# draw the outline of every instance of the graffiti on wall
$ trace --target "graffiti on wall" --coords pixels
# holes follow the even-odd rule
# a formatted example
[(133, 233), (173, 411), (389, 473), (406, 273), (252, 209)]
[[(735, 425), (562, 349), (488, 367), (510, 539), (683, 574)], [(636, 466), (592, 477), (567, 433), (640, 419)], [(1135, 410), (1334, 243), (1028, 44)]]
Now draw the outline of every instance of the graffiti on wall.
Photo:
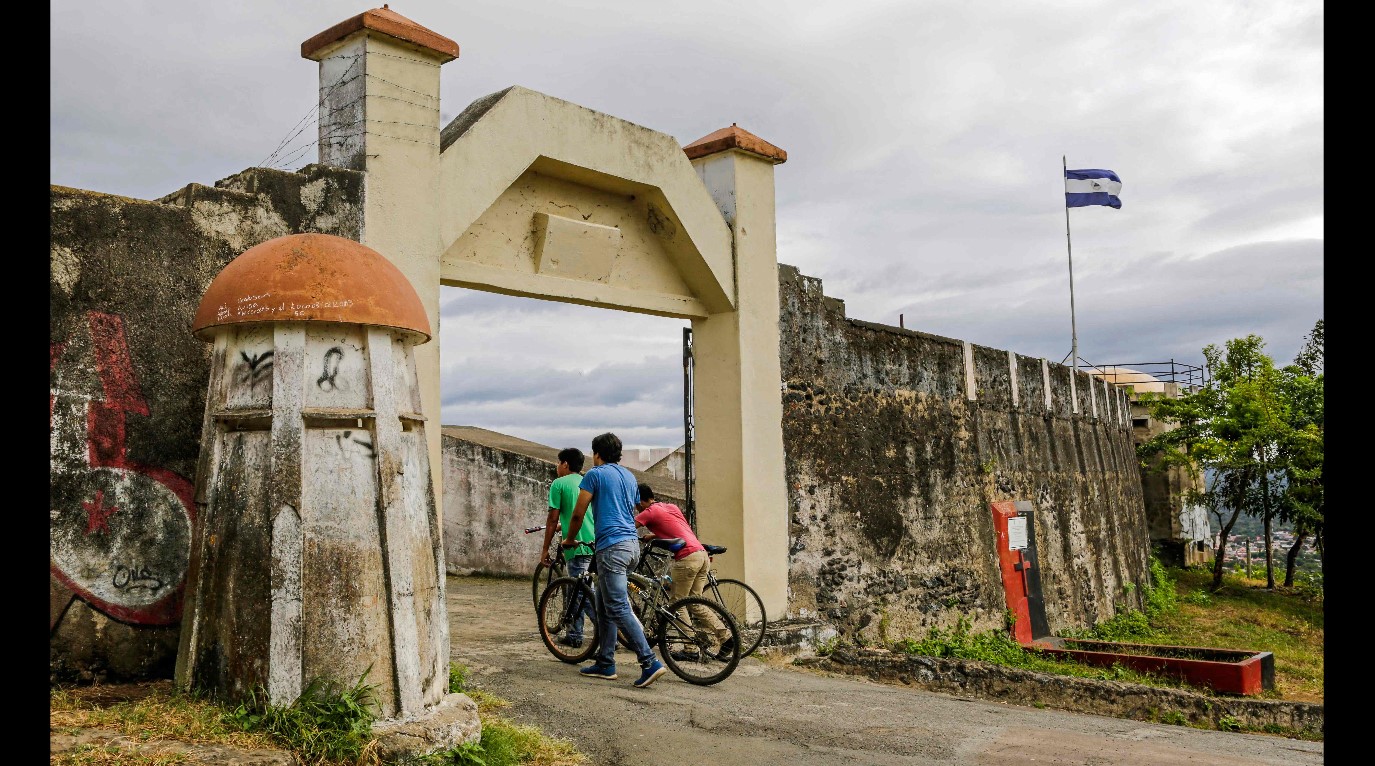
[[(178, 621), (189, 559), (194, 510), (192, 482), (168, 470), (135, 462), (127, 455), (126, 425), (129, 415), (150, 415), (135, 374), (122, 319), (118, 315), (89, 311), (84, 326), (50, 346), (50, 453), (52, 482), (50, 496), (50, 571), (55, 581), (103, 613), (121, 621), (145, 625), (170, 625)], [(61, 615), (55, 600), (51, 628)]]

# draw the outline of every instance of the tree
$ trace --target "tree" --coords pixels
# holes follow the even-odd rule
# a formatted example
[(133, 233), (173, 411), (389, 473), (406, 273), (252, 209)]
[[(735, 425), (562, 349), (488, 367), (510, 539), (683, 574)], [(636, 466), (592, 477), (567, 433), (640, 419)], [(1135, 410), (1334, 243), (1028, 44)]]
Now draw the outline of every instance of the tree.
[(1280, 445), (1287, 489), (1281, 509), (1281, 519), (1294, 524), (1295, 539), (1286, 556), (1285, 587), (1293, 587), (1295, 563), (1302, 545), (1311, 534), (1319, 556), (1319, 563), (1323, 564), (1324, 505), (1323, 500), (1323, 429), (1324, 425), (1323, 366), (1323, 320), (1319, 319), (1293, 363), (1282, 370), (1286, 397), (1290, 403), (1290, 419), (1291, 431), (1288, 438)]
[(1186, 500), (1208, 507), (1221, 525), (1214, 559), (1213, 588), (1221, 587), (1227, 544), (1232, 528), (1242, 512), (1260, 518), (1265, 524), (1267, 577), (1270, 588), (1274, 585), (1270, 522), (1280, 510), (1290, 508), (1283, 497), (1287, 489), (1280, 445), (1292, 443), (1289, 404), (1284, 378), (1262, 351), (1265, 342), (1259, 336), (1252, 335), (1227, 341), (1222, 348), (1212, 344), (1202, 349), (1209, 381), (1201, 387), (1175, 399), (1156, 394), (1141, 397), (1154, 418), (1177, 425), (1137, 447), (1141, 459), (1154, 458), (1157, 471), (1180, 465), (1196, 477), (1201, 470), (1212, 474), (1213, 481), (1201, 490), (1191, 490)]

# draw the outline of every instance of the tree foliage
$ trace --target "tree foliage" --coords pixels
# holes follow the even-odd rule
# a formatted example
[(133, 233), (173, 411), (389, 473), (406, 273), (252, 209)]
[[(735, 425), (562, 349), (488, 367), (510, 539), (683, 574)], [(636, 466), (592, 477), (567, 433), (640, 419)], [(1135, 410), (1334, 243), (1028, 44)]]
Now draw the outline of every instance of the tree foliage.
[[(1214, 587), (1221, 585), (1227, 538), (1241, 513), (1264, 520), (1268, 548), (1271, 520), (1293, 522), (1298, 540), (1290, 554), (1288, 584), (1292, 584), (1292, 561), (1304, 536), (1313, 535), (1321, 553), (1322, 516), (1323, 325), (1319, 319), (1294, 363), (1280, 369), (1264, 351), (1264, 340), (1255, 334), (1203, 348), (1208, 381), (1202, 386), (1176, 398), (1147, 394), (1141, 396), (1153, 418), (1176, 426), (1139, 445), (1137, 454), (1157, 471), (1179, 466), (1196, 476), (1201, 470), (1211, 478), (1203, 490), (1193, 490), (1185, 501), (1202, 504), (1217, 518), (1220, 529), (1214, 563)], [(1267, 551), (1267, 579), (1274, 585), (1273, 564)]]

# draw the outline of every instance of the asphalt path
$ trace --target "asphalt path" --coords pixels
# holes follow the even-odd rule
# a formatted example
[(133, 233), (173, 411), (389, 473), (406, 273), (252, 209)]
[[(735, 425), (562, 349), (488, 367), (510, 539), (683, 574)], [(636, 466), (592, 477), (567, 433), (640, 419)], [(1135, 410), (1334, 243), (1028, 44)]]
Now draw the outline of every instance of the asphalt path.
[(836, 766), (923, 766), (936, 764), (1070, 766), (1174, 766), (1185, 764), (1228, 766), (1300, 766), (1323, 763), (1324, 744), (1264, 735), (1212, 731), (974, 700), (798, 668), (781, 659), (746, 658), (729, 678), (715, 686), (694, 686), (669, 673), (644, 690), (631, 686), (639, 668), (632, 653), (617, 648), (618, 680), (604, 681), (580, 677), (575, 666), (557, 661), (539, 640), (528, 580), (449, 576), (447, 583), (453, 660), (468, 665), (474, 685), (511, 702), (502, 716), (570, 740), (598, 766), (681, 766), (698, 762), (731, 766)]

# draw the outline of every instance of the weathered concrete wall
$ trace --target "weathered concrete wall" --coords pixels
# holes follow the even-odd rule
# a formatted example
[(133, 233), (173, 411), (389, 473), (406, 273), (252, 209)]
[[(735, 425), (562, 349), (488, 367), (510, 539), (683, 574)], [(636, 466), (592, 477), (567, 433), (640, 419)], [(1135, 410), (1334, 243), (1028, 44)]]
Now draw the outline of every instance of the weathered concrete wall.
[[(446, 566), (450, 574), (530, 575), (538, 559), (544, 532), (524, 534), (524, 528), (543, 525), (547, 518), (549, 485), (556, 477), (558, 449), (474, 427), (447, 426), (442, 429), (443, 486), (442, 513)], [(658, 498), (683, 506), (683, 485), (666, 477), (649, 475), (630, 469), (639, 481), (650, 484)], [(593, 467), (589, 449), (579, 446), (586, 455), (585, 472)]]
[(847, 637), (921, 637), (930, 626), (951, 625), (963, 614), (972, 617), (975, 631), (1003, 626), (1006, 603), (995, 554), (991, 502), (1029, 500), (1036, 511), (1035, 529), (1047, 619), (1052, 632), (1111, 617), (1118, 605), (1140, 606), (1140, 584), (1148, 582), (1148, 543), (1141, 488), (1124, 393), (1080, 373), (1071, 399), (1070, 368), (955, 340), (846, 318), (843, 302), (824, 296), (821, 281), (780, 265), (784, 431), (790, 515), (789, 617), (822, 617)]
[(270, 238), (298, 232), (320, 232), (359, 239), (363, 173), (311, 165), (297, 173), (252, 168), (209, 187), (193, 184), (156, 202), (57, 186), (51, 187), (50, 368), (51, 465), (50, 576), (51, 613), (50, 674), (54, 680), (129, 680), (172, 675), (195, 510), (193, 488), (208, 377), (210, 347), (190, 334), (192, 316), (206, 287), (225, 265), (244, 250)]
[[(1212, 536), (1207, 511), (1186, 501), (1187, 492), (1203, 489), (1202, 474), (1192, 475), (1183, 466), (1163, 467), (1161, 458), (1157, 456), (1147, 460), (1140, 470), (1149, 536), (1164, 563), (1171, 566), (1189, 566), (1206, 565), (1213, 560)], [(1133, 395), (1131, 403), (1134, 445), (1138, 445), (1178, 426), (1151, 418), (1148, 408)], [(1165, 396), (1173, 398), (1180, 396), (1179, 385), (1171, 382), (1159, 386)]]

